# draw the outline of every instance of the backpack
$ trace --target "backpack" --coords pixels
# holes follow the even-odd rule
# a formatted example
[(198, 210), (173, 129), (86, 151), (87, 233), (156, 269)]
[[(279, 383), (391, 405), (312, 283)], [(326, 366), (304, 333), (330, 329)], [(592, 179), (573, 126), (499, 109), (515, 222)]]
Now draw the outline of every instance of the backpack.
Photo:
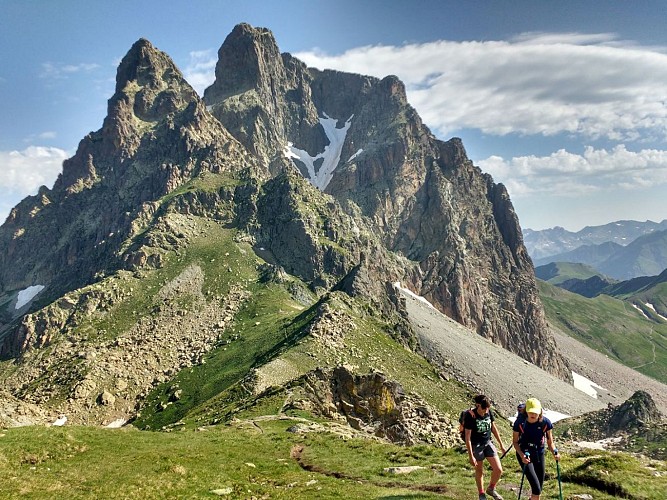
[[(526, 420), (524, 419), (519, 425), (519, 437), (518, 442), (523, 445), (522, 441), (523, 435), (525, 428)], [(543, 449), (546, 435), (548, 429), (548, 425), (545, 421), (543, 424), (542, 431), (542, 435), (541, 446)]]
[(470, 414), (474, 420), (476, 417), (476, 413), (473, 408), (465, 410), (464, 410), (460, 413), (459, 422), (459, 434), (462, 441), (465, 442), (465, 433), (464, 422), (466, 413), (470, 413)]

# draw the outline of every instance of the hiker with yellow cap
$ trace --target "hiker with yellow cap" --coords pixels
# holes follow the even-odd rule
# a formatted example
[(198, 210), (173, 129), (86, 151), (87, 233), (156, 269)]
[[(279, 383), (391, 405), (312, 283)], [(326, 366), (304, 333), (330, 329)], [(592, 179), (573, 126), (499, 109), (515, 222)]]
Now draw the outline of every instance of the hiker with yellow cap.
[(537, 398), (529, 398), (525, 404), (526, 418), (516, 420), (513, 429), (513, 445), (517, 453), (517, 458), (531, 487), (531, 500), (539, 500), (543, 487), (545, 475), (545, 443), (557, 462), (560, 460), (560, 456), (554, 444), (552, 433), (553, 425), (551, 421), (543, 415), (542, 405)]

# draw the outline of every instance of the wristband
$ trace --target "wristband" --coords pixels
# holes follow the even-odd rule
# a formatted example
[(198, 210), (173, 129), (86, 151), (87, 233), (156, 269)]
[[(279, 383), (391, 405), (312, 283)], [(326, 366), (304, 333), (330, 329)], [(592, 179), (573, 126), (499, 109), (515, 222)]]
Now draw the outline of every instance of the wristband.
[(557, 455), (558, 453), (558, 448), (554, 448), (553, 453), (553, 455)]

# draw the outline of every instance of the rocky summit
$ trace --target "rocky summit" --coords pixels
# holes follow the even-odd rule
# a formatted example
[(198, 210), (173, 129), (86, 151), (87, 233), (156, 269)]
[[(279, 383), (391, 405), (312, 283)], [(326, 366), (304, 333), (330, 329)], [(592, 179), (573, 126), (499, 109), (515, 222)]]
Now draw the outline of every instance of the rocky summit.
[[(367, 388), (361, 367), (390, 373), (397, 360), (370, 353), (368, 344), (351, 347), (354, 335), (373, 337), (363, 329), (378, 324), (388, 339), (418, 351), (406, 313), (391, 284), (395, 282), (428, 300), (434, 307), (465, 327), (565, 380), (571, 376), (548, 330), (517, 217), (506, 189), (470, 162), (460, 139), (437, 140), (407, 101), (404, 84), (394, 76), (374, 77), (310, 68), (290, 54), (281, 53), (271, 31), (240, 23), (219, 48), (214, 82), (200, 98), (168, 56), (143, 39), (137, 41), (119, 64), (115, 89), (102, 127), (83, 138), (52, 188), (44, 187), (14, 208), (0, 230), (0, 351), (7, 363), (1, 374), (7, 400), (33, 415), (66, 414), (79, 423), (134, 419), (148, 421), (150, 412), (163, 412), (155, 421), (170, 425), (204, 402), (178, 386), (197, 368), (204, 377), (207, 360), (225, 356), (245, 341), (235, 374), (211, 386), (210, 398), (232, 387), (250, 387), (247, 374), (270, 363), (291, 368), (270, 375), (265, 387), (296, 381), (323, 380), (325, 371), (311, 371), (348, 362), (343, 353), (359, 359), (357, 372), (344, 375)], [(415, 440), (405, 418), (393, 415), (389, 426), (411, 443)], [(305, 341), (315, 345), (301, 364), (291, 359)], [(359, 417), (363, 403), (341, 396), (355, 411), (343, 414), (351, 421)], [(270, 314), (268, 303), (282, 305)], [(441, 415), (432, 425), (450, 421)]]

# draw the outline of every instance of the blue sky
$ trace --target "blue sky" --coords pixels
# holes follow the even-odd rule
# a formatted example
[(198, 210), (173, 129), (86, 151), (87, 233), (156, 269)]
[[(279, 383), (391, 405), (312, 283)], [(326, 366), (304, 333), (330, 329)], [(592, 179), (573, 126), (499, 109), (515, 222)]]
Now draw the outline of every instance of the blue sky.
[(4, 219), (13, 205), (45, 184), (51, 188), (64, 159), (74, 154), (79, 141), (89, 132), (100, 128), (114, 87), (116, 66), (135, 40), (143, 36), (169, 55), (200, 94), (212, 82), (217, 50), (236, 23), (245, 22), (272, 30), (281, 50), (292, 53), (311, 66), (382, 76), (395, 73), (406, 83), (409, 100), (438, 138), (461, 137), (472, 161), (508, 187), (523, 228), (541, 229), (558, 225), (572, 230), (622, 219), (661, 221), (667, 217), (667, 2), (646, 0), (642, 2), (581, 0), (539, 1), (360, 1), (197, 1), (0, 0), (0, 219)]

